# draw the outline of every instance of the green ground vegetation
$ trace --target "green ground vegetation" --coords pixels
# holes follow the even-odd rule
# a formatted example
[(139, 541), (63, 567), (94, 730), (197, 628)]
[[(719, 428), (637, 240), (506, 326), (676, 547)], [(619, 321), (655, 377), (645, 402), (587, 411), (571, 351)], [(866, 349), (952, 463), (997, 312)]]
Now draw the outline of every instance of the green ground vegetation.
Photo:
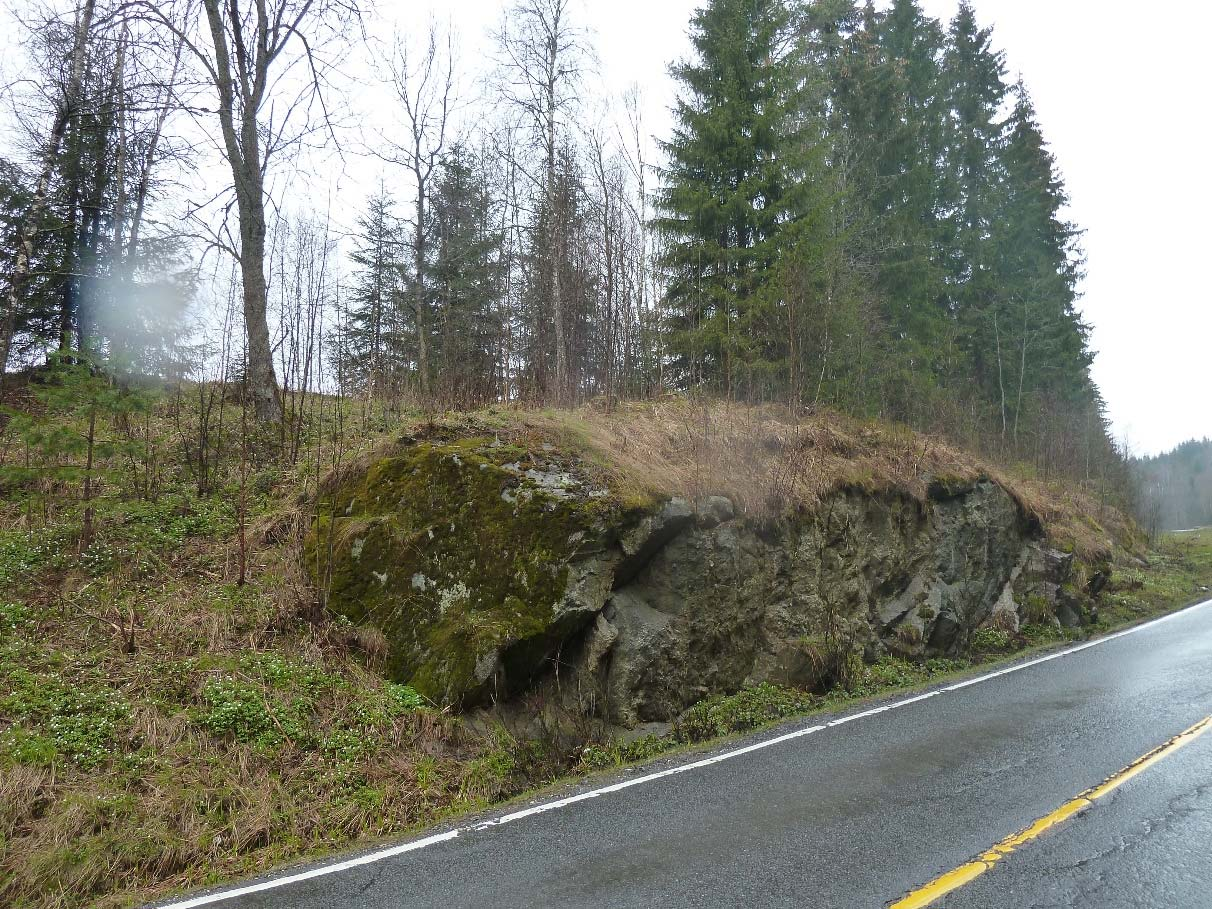
[(1150, 618), (1186, 603), (1212, 598), (1212, 527), (1195, 531), (1163, 534), (1145, 560), (1122, 560), (1103, 596), (1095, 628), (1102, 630)]

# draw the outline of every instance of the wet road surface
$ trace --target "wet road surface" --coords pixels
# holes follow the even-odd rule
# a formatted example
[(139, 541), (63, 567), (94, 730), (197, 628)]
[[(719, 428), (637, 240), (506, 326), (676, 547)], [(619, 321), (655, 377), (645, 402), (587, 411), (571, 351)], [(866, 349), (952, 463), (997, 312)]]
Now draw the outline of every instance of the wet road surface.
[(1093, 812), (1088, 812), (1064, 828), (1048, 834), (937, 904), (948, 909), (979, 909), (1008, 905), (1021, 909), (1134, 909), (1145, 907), (1212, 907), (1212, 735), (1205, 736), (1134, 779)]

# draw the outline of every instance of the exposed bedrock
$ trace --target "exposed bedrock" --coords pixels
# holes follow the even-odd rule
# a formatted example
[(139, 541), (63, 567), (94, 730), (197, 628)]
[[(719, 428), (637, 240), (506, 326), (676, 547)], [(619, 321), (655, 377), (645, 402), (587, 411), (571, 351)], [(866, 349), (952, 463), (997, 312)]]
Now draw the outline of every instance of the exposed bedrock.
[(378, 626), (389, 644), (388, 671), (442, 704), (466, 706), (509, 697), (540, 683), (580, 709), (622, 726), (669, 719), (705, 696), (764, 681), (814, 688), (827, 686), (847, 660), (874, 659), (886, 651), (913, 658), (964, 653), (975, 631), (991, 624), (1012, 632), (1025, 622), (1080, 623), (1084, 618), (1086, 583), (1068, 554), (1052, 549), (1008, 492), (992, 480), (933, 484), (925, 501), (894, 493), (839, 491), (810, 512), (777, 521), (751, 521), (724, 498), (677, 499), (627, 508), (573, 465), (481, 438), (406, 444), (399, 453), (350, 474), (330, 491), (331, 512), (318, 519), (308, 539), (308, 565), (334, 611), (355, 623)]

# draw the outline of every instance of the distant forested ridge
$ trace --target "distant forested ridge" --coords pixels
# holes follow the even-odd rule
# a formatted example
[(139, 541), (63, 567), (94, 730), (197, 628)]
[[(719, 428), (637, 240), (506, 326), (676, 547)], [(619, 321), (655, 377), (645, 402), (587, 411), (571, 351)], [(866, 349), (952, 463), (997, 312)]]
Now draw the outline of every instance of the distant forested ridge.
[[(28, 96), (28, 162), (0, 162), (0, 233), (10, 257), (1, 323), (5, 370), (36, 365), (57, 349), (79, 348), (102, 360), (121, 352), (145, 371), (185, 370), (171, 336), (182, 329), (179, 310), (200, 291), (195, 265), (209, 251), (231, 256), (228, 288), (202, 287), (221, 308), (221, 337), (192, 338), (212, 354), (200, 369), (246, 380), (259, 421), (278, 421), (291, 393), (312, 390), (460, 406), (509, 401), (573, 403), (690, 392), (900, 421), (1069, 478), (1102, 483), (1126, 470), (1108, 435), (1099, 393), (1090, 378), (1089, 330), (1076, 306), (1083, 259), (1065, 188), (1025, 84), (1007, 75), (1004, 56), (967, 1), (949, 23), (926, 16), (916, 0), (706, 0), (688, 25), (693, 53), (669, 68), (678, 89), (673, 128), (653, 162), (640, 97), (597, 98), (591, 40), (570, 0), (509, 0), (476, 99), (461, 98), (457, 45), (437, 31), (355, 49), (345, 4), (309, 5), (294, 30), (261, 37), (278, 49), (263, 59), (212, 60), (237, 36), (269, 27), (255, 5), (237, 0), (202, 18), (196, 4), (65, 1), (31, 18), (30, 64), (45, 84)], [(354, 145), (387, 167), (380, 187), (342, 230), (314, 199), (264, 175), (290, 169), (294, 150), (323, 137)], [(336, 76), (353, 51), (368, 53), (396, 105), (381, 136), (355, 138), (313, 101), (354, 87)], [(277, 66), (312, 73), (325, 60), (289, 133), (262, 149), (252, 139), (269, 129)], [(184, 222), (173, 208), (172, 174), (218, 163), (214, 201), (191, 204)], [(195, 119), (215, 105), (225, 141), (201, 159)], [(234, 66), (251, 95), (233, 100), (214, 76)], [(385, 26), (368, 7), (360, 16), (369, 31)], [(172, 312), (147, 302), (180, 301)]]
[(1137, 471), (1143, 504), (1141, 510), (1154, 530), (1188, 529), (1212, 525), (1212, 439), (1186, 441), (1168, 453), (1138, 460), (1135, 465)]

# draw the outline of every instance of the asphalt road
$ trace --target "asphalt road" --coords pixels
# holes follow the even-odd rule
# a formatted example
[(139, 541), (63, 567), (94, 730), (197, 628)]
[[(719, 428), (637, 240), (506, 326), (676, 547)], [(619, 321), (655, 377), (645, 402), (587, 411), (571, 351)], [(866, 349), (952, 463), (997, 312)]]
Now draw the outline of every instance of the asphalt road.
[[(1055, 659), (715, 762), (484, 829), (463, 828), (457, 836), (396, 856), (212, 903), (224, 909), (260, 907), (390, 909), (409, 907), (811, 907), (817, 909), (880, 907), (977, 856), (1212, 713), (1212, 604), (1129, 634)], [(1212, 906), (1212, 737), (1210, 733), (1154, 765), (1079, 816), (1022, 848), (938, 904), (953, 909), (1050, 907), (1208, 909)], [(696, 754), (590, 784), (596, 787), (703, 759)], [(721, 754), (827, 722), (818, 718), (721, 749)]]

